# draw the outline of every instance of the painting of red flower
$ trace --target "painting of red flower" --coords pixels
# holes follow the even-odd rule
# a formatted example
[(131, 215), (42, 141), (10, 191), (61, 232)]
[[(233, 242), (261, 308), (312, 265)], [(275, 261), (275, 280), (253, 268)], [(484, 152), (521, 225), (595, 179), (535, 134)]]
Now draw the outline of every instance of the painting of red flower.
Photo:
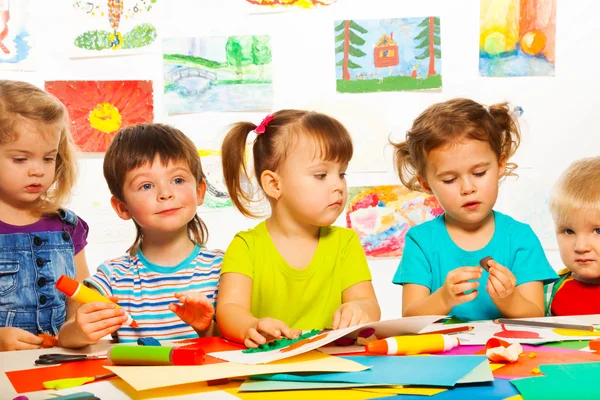
[(119, 128), (142, 123), (148, 123), (153, 121), (153, 98), (151, 81), (47, 81), (45, 85), (46, 90), (60, 100), (68, 110), (71, 123), (71, 132), (79, 149), (84, 152), (105, 152)]

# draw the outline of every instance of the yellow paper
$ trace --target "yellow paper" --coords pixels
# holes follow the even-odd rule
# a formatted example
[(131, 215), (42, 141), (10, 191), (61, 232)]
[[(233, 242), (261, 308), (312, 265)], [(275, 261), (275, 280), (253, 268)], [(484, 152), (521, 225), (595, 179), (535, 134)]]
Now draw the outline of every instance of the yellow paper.
[(492, 372), (503, 367), (508, 364), (500, 363), (490, 363), (490, 368)]
[(386, 387), (384, 388), (370, 387), (352, 388), (352, 390), (363, 391), (372, 393), (387, 394), (419, 395), (428, 396), (432, 396), (443, 392), (448, 389), (438, 388), (412, 387), (408, 386), (408, 387), (397, 385), (398, 386)]
[(283, 399), (288, 400), (325, 399), (330, 400), (363, 400), (389, 396), (389, 394), (355, 391), (351, 389), (319, 390), (302, 390), (280, 391), (258, 392), (237, 392), (237, 389), (226, 389), (224, 390), (244, 400), (279, 400)]
[(286, 359), (267, 364), (254, 365), (231, 363), (225, 363), (195, 366), (104, 366), (115, 373), (138, 391), (170, 386), (225, 378), (263, 374), (294, 372), (356, 372), (368, 369), (369, 368), (353, 361), (324, 354), (317, 351), (312, 351)]
[(595, 332), (581, 330), (569, 329), (556, 328), (552, 331), (560, 335), (565, 336), (575, 336), (579, 337), (584, 336), (600, 336), (600, 331), (593, 331)]
[(503, 399), (505, 400), (523, 400), (523, 397), (520, 395), (516, 395), (508, 398)]

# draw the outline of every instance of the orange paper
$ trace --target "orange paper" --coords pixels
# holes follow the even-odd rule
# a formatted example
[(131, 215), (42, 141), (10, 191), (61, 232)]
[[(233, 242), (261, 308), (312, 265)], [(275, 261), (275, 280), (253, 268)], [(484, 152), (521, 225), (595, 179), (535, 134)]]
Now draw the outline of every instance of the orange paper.
[(514, 363), (508, 364), (497, 370), (493, 371), (494, 376), (513, 377), (525, 377), (534, 376), (533, 370), (544, 364), (562, 364), (573, 363), (600, 362), (600, 354), (579, 351), (565, 352), (545, 352), (538, 350), (535, 357), (521, 357)]

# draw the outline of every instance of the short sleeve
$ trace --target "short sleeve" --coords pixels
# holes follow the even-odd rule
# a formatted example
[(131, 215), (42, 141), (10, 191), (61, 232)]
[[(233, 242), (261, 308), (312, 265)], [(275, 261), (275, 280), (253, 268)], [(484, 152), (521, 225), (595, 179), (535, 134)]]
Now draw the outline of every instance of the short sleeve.
[(87, 238), (89, 230), (88, 224), (80, 217), (77, 218), (77, 223), (71, 235), (74, 248), (74, 254), (77, 255), (87, 244)]
[(234, 238), (228, 247), (223, 258), (223, 261), (221, 270), (221, 274), (232, 272), (243, 274), (253, 279), (254, 272), (254, 268), (251, 256), (251, 250), (250, 245), (247, 240), (238, 234)]
[(512, 272), (515, 276), (517, 280), (517, 286), (526, 283), (534, 281), (541, 281), (545, 284), (551, 283), (559, 278), (547, 259), (541, 244), (538, 238), (530, 227), (527, 224), (516, 238), (516, 248), (514, 260), (512, 267)]
[(372, 279), (366, 256), (359, 239), (357, 235), (354, 231), (350, 231), (351, 235), (349, 240), (345, 248), (341, 249), (342, 259), (342, 291), (358, 283), (365, 281), (369, 281)]
[(426, 257), (421, 246), (410, 229), (405, 237), (405, 245), (400, 263), (392, 282), (396, 284), (418, 284), (426, 287), (431, 290), (433, 282), (432, 271), (431, 266)]
[(112, 288), (110, 284), (110, 267), (105, 263), (99, 266), (95, 274), (85, 279), (84, 280), (84, 284), (89, 287), (92, 287), (98, 290), (102, 295), (107, 296), (112, 296)]

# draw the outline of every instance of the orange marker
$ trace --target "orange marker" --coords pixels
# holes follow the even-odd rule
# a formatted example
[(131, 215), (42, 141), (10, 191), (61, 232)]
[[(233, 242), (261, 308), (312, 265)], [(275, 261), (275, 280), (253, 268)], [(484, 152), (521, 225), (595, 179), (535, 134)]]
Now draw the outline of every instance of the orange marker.
[(396, 336), (371, 342), (365, 345), (367, 353), (383, 355), (408, 355), (433, 353), (447, 351), (461, 344), (457, 337), (438, 334), (422, 334), (424, 335), (406, 336)]
[[(78, 302), (84, 304), (92, 302), (97, 302), (112, 303), (112, 301), (97, 292), (74, 280), (63, 274), (58, 280), (56, 284), (57, 289)], [(126, 312), (125, 313), (128, 319), (124, 324), (136, 328), (139, 327), (135, 320)], [(121, 308), (118, 304), (114, 304), (117, 308)]]

